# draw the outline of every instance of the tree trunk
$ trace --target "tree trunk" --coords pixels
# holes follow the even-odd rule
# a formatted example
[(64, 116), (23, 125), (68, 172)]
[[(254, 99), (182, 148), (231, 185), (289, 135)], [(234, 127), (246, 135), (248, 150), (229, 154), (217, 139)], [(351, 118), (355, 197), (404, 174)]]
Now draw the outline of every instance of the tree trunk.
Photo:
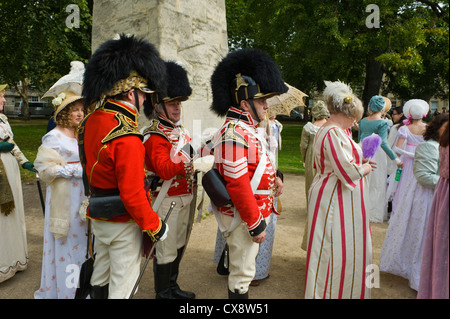
[(362, 99), (363, 104), (366, 115), (368, 104), (372, 96), (379, 95), (380, 90), (383, 76), (384, 73), (383, 66), (372, 58), (367, 60), (366, 65), (366, 73), (364, 89)]
[(28, 98), (29, 100), (28, 93), (28, 86), (30, 82), (27, 78), (26, 78), (21, 81), (21, 87), (19, 87), (16, 83), (15, 87), (17, 91), (21, 97), (23, 101), (22, 108), (23, 120), (27, 120), (26, 121), (30, 120), (29, 103)]

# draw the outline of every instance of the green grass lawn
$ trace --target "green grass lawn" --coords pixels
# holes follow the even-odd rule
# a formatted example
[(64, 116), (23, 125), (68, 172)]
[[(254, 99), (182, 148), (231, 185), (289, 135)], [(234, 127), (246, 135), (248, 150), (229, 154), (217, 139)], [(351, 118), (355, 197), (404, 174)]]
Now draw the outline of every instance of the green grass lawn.
[[(15, 119), (9, 119), (10, 124), (14, 135), (14, 140), (27, 158), (29, 160), (33, 162), (36, 157), (38, 148), (42, 142), (42, 137), (46, 134), (47, 122), (48, 120), (35, 119), (28, 121), (23, 121)], [(20, 167), (22, 181), (27, 181), (36, 179), (36, 175), (32, 172), (24, 169)]]
[(282, 139), (282, 147), (278, 154), (278, 168), (281, 172), (285, 173), (304, 174), (303, 161), (301, 157), (300, 150), (300, 146), (301, 134), (304, 123), (290, 122), (283, 123), (283, 129), (281, 133)]
[[(301, 132), (303, 127), (303, 123), (285, 122), (287, 123), (283, 123), (282, 140), (282, 148), (278, 156), (279, 170), (285, 173), (304, 174), (303, 161), (300, 154), (300, 150), (299, 146), (301, 137)], [(34, 119), (27, 122), (14, 119), (9, 119), (14, 135), (14, 140), (25, 155), (30, 161), (34, 161), (36, 157), (38, 147), (41, 145), (42, 137), (46, 134), (47, 120), (40, 120)], [(35, 174), (27, 170), (20, 168), (23, 181), (34, 180), (35, 178)]]

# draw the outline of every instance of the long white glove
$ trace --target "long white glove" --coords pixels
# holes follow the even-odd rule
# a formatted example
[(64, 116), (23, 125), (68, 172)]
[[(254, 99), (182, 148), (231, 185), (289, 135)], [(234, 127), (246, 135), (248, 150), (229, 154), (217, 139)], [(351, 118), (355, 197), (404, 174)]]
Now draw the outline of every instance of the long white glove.
[(414, 159), (414, 153), (406, 151), (397, 147), (398, 146), (394, 146), (394, 152), (398, 153), (399, 154), (407, 156)]

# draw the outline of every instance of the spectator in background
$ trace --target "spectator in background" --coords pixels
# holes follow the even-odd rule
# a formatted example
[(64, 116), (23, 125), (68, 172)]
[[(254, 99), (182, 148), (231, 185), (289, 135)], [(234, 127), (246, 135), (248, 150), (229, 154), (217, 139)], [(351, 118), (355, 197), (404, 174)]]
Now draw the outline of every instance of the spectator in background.
[(326, 123), (330, 115), (330, 114), (324, 101), (317, 101), (311, 109), (312, 122), (309, 122), (303, 127), (302, 132), (300, 144), (300, 150), (302, 157), (303, 161), (303, 165), (305, 169), (305, 195), (308, 200), (308, 192), (316, 171), (314, 168), (314, 139), (317, 132), (322, 125)]
[[(429, 108), (428, 103), (422, 100), (414, 99), (405, 103), (403, 110), (407, 116), (406, 125), (401, 127), (398, 132), (399, 136), (395, 151), (403, 154), (401, 158), (404, 164), (400, 180), (396, 189), (393, 201), (393, 210), (389, 222), (389, 226), (386, 233), (380, 256), (380, 270), (386, 272), (401, 276), (410, 280), (411, 288), (417, 290), (417, 285), (411, 274), (414, 255), (418, 248), (417, 247), (420, 243), (416, 240), (411, 240), (410, 233), (414, 231), (423, 232), (424, 230), (420, 228), (421, 223), (415, 220), (417, 210), (424, 216), (429, 208), (425, 203), (415, 202), (418, 201), (423, 201), (423, 189), (417, 181), (413, 171), (416, 146), (424, 141), (424, 134), (426, 131), (426, 125), (421, 119), (427, 115)], [(406, 143), (405, 150), (400, 148)]]
[(56, 123), (54, 117), (54, 115), (52, 115), (47, 124), (47, 132), (48, 132), (56, 127)]
[(381, 118), (385, 119), (385, 120), (388, 124), (389, 129), (392, 127), (393, 123), (391, 115), (389, 114), (392, 104), (389, 98), (385, 97), (382, 98), (385, 100), (385, 105), (384, 112), (382, 112)]
[[(403, 114), (402, 107), (397, 107), (392, 110), (392, 119), (393, 125), (390, 127), (388, 137), (388, 144), (391, 149), (393, 149), (396, 144), (398, 137), (397, 138), (398, 129), (402, 126), (404, 125), (403, 120), (407, 119), (406, 118)], [(396, 171), (397, 167), (397, 165), (393, 162), (388, 160), (387, 165), (387, 174), (390, 175)], [(387, 153), (386, 156), (388, 156)]]
[(271, 112), (270, 107), (268, 111), (269, 117), (267, 126), (267, 130), (269, 148), (271, 152), (274, 156), (275, 167), (278, 168), (278, 151), (281, 150), (282, 144), (282, 140), (281, 133), (283, 129), (283, 125), (276, 119), (276, 114)]
[(22, 186), (19, 165), (28, 170), (36, 172), (33, 163), (28, 160), (21, 151), (13, 139), (14, 135), (7, 118), (3, 113), (6, 100), (4, 96), (7, 86), (6, 84), (1, 84), (0, 87), (0, 241), (1, 245), (0, 254), (0, 283), (14, 276), (17, 272), (25, 270), (28, 265), (28, 256)]
[[(261, 280), (266, 279), (270, 277), (269, 272), (272, 256), (273, 247), (277, 222), (277, 214), (272, 211), (271, 216), (266, 228), (266, 238), (264, 242), (260, 244), (259, 251), (256, 260), (256, 269), (254, 278), (250, 284), (250, 286), (259, 286)], [(266, 132), (268, 136), (269, 154), (272, 158), (274, 165), (274, 169), (278, 170), (278, 151), (281, 150), (281, 140), (282, 142), (281, 134), (283, 126), (276, 118), (276, 114), (272, 113), (269, 107), (268, 114), (268, 120)], [(281, 214), (281, 203), (279, 197), (274, 197), (274, 208)]]
[(414, 153), (417, 145), (424, 141), (423, 135), (427, 124), (422, 120), (427, 116), (429, 109), (428, 103), (423, 100), (417, 99), (413, 99), (408, 101), (407, 101), (403, 107), (403, 112), (407, 118), (403, 121), (405, 125), (399, 128), (397, 142), (393, 149), (397, 154), (401, 155), (400, 158), (404, 164), (402, 168), (400, 183), (399, 181), (392, 203), (392, 215), (402, 209), (402, 204), (410, 202), (410, 200), (405, 199), (411, 189), (410, 185), (412, 180), (414, 179), (413, 172)]
[(399, 158), (388, 145), (388, 132), (389, 124), (383, 117), (387, 103), (384, 97), (377, 95), (371, 98), (368, 105), (368, 116), (362, 119), (358, 124), (359, 128), (358, 133), (358, 141), (361, 143), (363, 139), (373, 134), (379, 135), (382, 139), (381, 148), (377, 150), (372, 160), (376, 163), (377, 168), (373, 173), (368, 176), (368, 181), (371, 195), (369, 199), (366, 203), (366, 208), (371, 222), (376, 222), (380, 223), (387, 219), (387, 207), (381, 204), (385, 202), (386, 192), (386, 186), (387, 166), (386, 155), (388, 155), (390, 161), (395, 162), (397, 167), (401, 167), (403, 164)]
[[(305, 124), (302, 130), (300, 145), (300, 151), (303, 161), (303, 165), (305, 169), (305, 192), (307, 207), (308, 205), (308, 195), (310, 186), (316, 173), (314, 166), (314, 139), (316, 134), (322, 125), (326, 123), (330, 115), (325, 102), (320, 100), (315, 103), (311, 109), (312, 122)], [(306, 220), (301, 248), (306, 251), (307, 247), (307, 230), (308, 228), (307, 217)]]
[[(394, 180), (397, 167), (396, 163), (390, 160), (390, 159), (386, 153), (387, 167), (387, 179), (386, 183), (387, 185), (387, 189), (385, 201), (385, 206), (387, 207), (388, 219), (389, 219), (392, 209), (392, 199), (394, 195), (396, 183)], [(403, 122), (406, 118), (403, 114), (402, 107), (397, 107), (392, 110), (392, 116), (391, 116), (393, 124), (389, 129), (388, 140), (388, 144), (391, 149), (393, 149), (397, 142), (398, 138), (398, 129), (405, 124)], [(406, 142), (402, 148), (406, 147)]]
[(439, 171), (440, 177), (434, 192), (433, 200), (430, 211), (425, 235), (421, 268), (419, 288), (417, 298), (422, 299), (449, 299), (449, 125), (447, 120), (445, 128), (440, 137), (439, 150), (440, 158)]

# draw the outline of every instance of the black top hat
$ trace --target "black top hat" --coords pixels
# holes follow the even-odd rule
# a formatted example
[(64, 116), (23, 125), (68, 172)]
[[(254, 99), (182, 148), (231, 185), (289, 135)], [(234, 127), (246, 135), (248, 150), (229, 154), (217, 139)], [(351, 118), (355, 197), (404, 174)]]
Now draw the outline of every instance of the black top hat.
[(210, 109), (220, 116), (224, 116), (230, 107), (238, 106), (242, 100), (256, 99), (276, 95), (287, 92), (288, 88), (283, 81), (280, 70), (273, 60), (265, 53), (256, 49), (242, 49), (230, 53), (218, 64), (211, 78), (211, 83), (213, 98), (213, 102)]
[(145, 93), (150, 93), (156, 91), (165, 94), (167, 89), (166, 69), (163, 60), (160, 58), (159, 53), (153, 45), (144, 39), (137, 39), (134, 35), (130, 36), (121, 34), (118, 40), (109, 40), (103, 43), (94, 53), (86, 66), (83, 82), (83, 95), (87, 106), (100, 101), (106, 97), (111, 97), (129, 90), (136, 87)]

